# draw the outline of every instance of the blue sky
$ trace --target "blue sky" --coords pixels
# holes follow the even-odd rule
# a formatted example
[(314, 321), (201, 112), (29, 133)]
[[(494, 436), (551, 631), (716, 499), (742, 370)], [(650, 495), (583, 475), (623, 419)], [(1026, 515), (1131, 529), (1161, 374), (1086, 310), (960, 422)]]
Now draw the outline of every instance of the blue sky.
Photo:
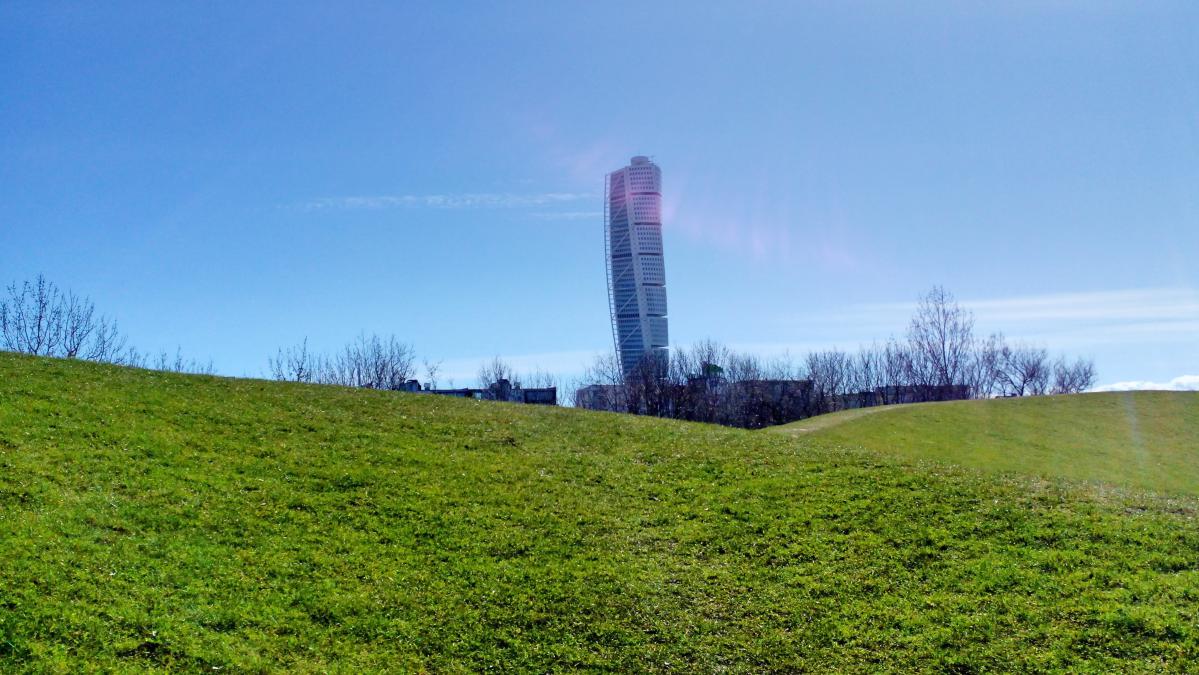
[(915, 298), (940, 283), (975, 310), (980, 328), (1096, 359), (1101, 383), (1199, 383), (1199, 5), (1190, 2), (832, 3), (107, 3), (0, 2), (0, 282), (45, 275), (90, 297), (145, 351), (180, 349), (230, 375), (261, 375), (276, 347), (307, 338), (318, 349), (336, 348), (361, 331), (397, 334), (461, 385), (492, 355), (570, 376), (611, 345), (602, 260), (602, 179), (635, 154), (650, 154), (663, 169), (666, 259), (672, 341), (678, 345), (709, 337), (766, 355), (859, 344), (901, 333)]

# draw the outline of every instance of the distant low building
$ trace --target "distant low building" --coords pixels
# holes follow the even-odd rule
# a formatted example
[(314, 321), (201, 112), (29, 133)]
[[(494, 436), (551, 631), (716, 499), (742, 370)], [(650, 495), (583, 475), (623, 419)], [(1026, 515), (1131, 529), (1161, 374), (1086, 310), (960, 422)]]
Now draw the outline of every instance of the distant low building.
[(602, 384), (591, 384), (575, 391), (575, 406), (583, 409), (620, 412), (625, 412), (625, 400), (624, 391), (622, 385)]
[(751, 428), (779, 425), (813, 416), (842, 410), (864, 408), (893, 404), (968, 399), (971, 393), (968, 385), (913, 385), (891, 386), (838, 394), (823, 391), (810, 379), (758, 379), (730, 380), (719, 365), (703, 362), (697, 372), (680, 382), (664, 378), (647, 381), (634, 379), (623, 385), (595, 384), (578, 389), (575, 394), (575, 406), (579, 408), (649, 415)]
[(861, 391), (847, 393), (838, 397), (836, 408), (840, 410), (874, 407), (883, 404), (883, 396), (877, 391)]
[(966, 385), (905, 385), (880, 387), (873, 390), (850, 392), (837, 397), (837, 410), (873, 407), (883, 405), (937, 401), (962, 400), (970, 397), (970, 388)]
[(701, 374), (689, 377), (685, 384), (667, 384), (646, 392), (635, 386), (594, 384), (578, 389), (575, 394), (575, 406), (583, 409), (657, 415), (755, 428), (794, 421), (808, 416), (812, 389), (811, 380), (760, 379), (729, 382), (719, 367), (706, 364)]
[(557, 387), (535, 388), (523, 388), (517, 383), (512, 383), (505, 378), (484, 388), (434, 389), (422, 386), (418, 380), (413, 379), (408, 381), (402, 390), (415, 393), (424, 393), (462, 398), (542, 405), (557, 405)]
[[(937, 401), (963, 400), (970, 398), (970, 387), (964, 384), (954, 384), (952, 385), (910, 385), (878, 387), (872, 392), (862, 392), (868, 394), (873, 394), (875, 402), (870, 405), (881, 405)], [(864, 405), (854, 407), (870, 407)]]

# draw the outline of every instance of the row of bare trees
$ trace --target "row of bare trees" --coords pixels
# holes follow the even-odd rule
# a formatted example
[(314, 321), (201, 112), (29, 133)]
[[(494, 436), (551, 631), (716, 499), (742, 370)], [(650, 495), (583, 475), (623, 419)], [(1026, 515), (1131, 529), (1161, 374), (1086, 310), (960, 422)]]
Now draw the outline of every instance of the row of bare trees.
[(298, 345), (279, 349), (275, 357), (268, 360), (271, 375), (278, 380), (332, 384), (344, 386), (392, 390), (404, 389), (408, 381), (416, 376), (415, 353), (411, 345), (400, 341), (393, 335), (384, 337), (374, 334), (368, 336), (363, 333), (339, 350), (329, 354), (320, 354), (309, 350), (306, 338)]
[(870, 405), (972, 398), (1079, 393), (1093, 387), (1096, 375), (1093, 361), (1081, 358), (1069, 362), (1064, 356), (1051, 357), (1047, 349), (1022, 342), (1008, 343), (1002, 334), (994, 334), (986, 338), (969, 342), (951, 379), (929, 376), (929, 365), (920, 351), (913, 350), (910, 344), (893, 339), (884, 344), (864, 347), (855, 353), (830, 350), (808, 354), (803, 375), (811, 380), (814, 394), (821, 402), (817, 407), (821, 413), (837, 409), (836, 401), (846, 396), (871, 394)]
[(1094, 386), (1096, 374), (1092, 360), (1052, 358), (1046, 349), (1022, 342), (1009, 343), (1001, 333), (977, 339), (972, 312), (960, 306), (949, 292), (937, 286), (920, 299), (903, 340), (895, 338), (850, 352), (833, 349), (814, 352), (797, 361), (787, 357), (767, 361), (709, 342), (644, 359), (633, 373), (623, 373), (615, 357), (598, 358), (583, 380), (600, 386), (580, 389), (575, 405), (753, 428), (772, 425), (847, 408), (927, 401), (1082, 392)]
[(613, 355), (599, 356), (585, 373), (570, 402), (575, 406), (752, 428), (776, 425), (814, 414), (810, 385), (804, 378), (805, 371), (789, 358), (764, 360), (754, 355), (738, 353), (710, 339), (670, 353), (652, 354), (643, 359), (632, 373), (622, 373), (620, 361)]
[(950, 292), (935, 286), (919, 303), (908, 328), (906, 345), (897, 345), (893, 339), (883, 351), (884, 363), (897, 369), (903, 384), (930, 389), (963, 386), (971, 398), (1076, 393), (1087, 390), (1094, 385), (1096, 376), (1093, 361), (1079, 358), (1069, 364), (1062, 355), (1052, 361), (1046, 349), (1025, 342), (1009, 343), (1000, 332), (981, 339), (975, 337), (973, 313), (959, 305)]
[(167, 371), (211, 374), (214, 370), (211, 362), (204, 363), (191, 359), (185, 359), (178, 349), (173, 356), (164, 351), (156, 355), (142, 352), (131, 346), (114, 321), (96, 311), (94, 303), (88, 298), (60, 288), (40, 274), (34, 280), (8, 284), (0, 301), (0, 349), (24, 354), (86, 360)]
[(519, 373), (511, 364), (497, 355), (492, 359), (482, 364), (477, 373), (477, 380), (480, 388), (491, 394), (498, 393), (501, 389), (502, 383), (507, 382), (509, 386), (517, 389), (524, 388), (528, 389), (557, 387), (557, 378), (548, 372), (538, 369), (528, 373)]
[[(268, 359), (269, 374), (276, 380), (291, 381), (391, 390), (408, 390), (419, 372), (425, 378), (424, 387), (437, 390), (441, 373), (441, 362), (423, 360), (419, 369), (414, 348), (392, 336), (367, 335), (363, 333), (340, 349), (328, 354), (317, 353), (309, 349), (307, 339), (293, 346), (278, 349), (276, 355)], [(505, 388), (542, 388), (556, 386), (556, 379), (549, 373), (540, 370), (520, 375), (510, 363), (497, 356), (479, 366), (477, 377), (479, 388), (485, 391), (500, 391), (500, 384), (506, 382)], [(448, 384), (451, 389), (454, 383), (451, 379)]]
[(126, 340), (120, 333), (115, 323), (96, 313), (94, 305), (89, 299), (60, 289), (41, 274), (34, 280), (10, 284), (6, 289), (6, 297), (0, 301), (0, 345), (4, 350), (36, 355), (74, 358), (115, 363), (122, 363), (127, 355)]

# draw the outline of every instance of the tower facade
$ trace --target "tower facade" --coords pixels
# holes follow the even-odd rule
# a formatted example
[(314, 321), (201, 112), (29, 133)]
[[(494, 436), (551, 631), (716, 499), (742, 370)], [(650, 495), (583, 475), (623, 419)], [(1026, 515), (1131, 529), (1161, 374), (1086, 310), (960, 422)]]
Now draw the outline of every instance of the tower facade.
[(647, 156), (632, 157), (630, 165), (608, 174), (605, 181), (605, 239), (609, 300), (615, 346), (623, 371), (628, 376), (647, 355), (664, 356), (668, 346), (667, 307), (661, 225), (661, 171)]

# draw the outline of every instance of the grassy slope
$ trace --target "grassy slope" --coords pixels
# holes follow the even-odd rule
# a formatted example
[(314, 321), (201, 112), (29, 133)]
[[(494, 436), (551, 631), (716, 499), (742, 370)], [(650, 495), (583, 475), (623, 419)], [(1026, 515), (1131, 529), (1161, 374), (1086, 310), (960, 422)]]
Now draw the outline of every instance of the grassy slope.
[(812, 439), (888, 452), (909, 460), (926, 459), (991, 470), (1031, 473), (1057, 478), (1102, 481), (1131, 488), (1198, 496), (1199, 492), (1199, 392), (1129, 392), (957, 402), (863, 409), (823, 416), (774, 429), (777, 431), (811, 435)]
[(895, 669), (936, 668), (1147, 670), (1184, 667), (1199, 658), (1199, 537), (1194, 500), (1105, 493), (1089, 488), (921, 466), (790, 437), (639, 418), (378, 392), (162, 374), (0, 354), (0, 671), (169, 668), (234, 671), (551, 669), (595, 666), (631, 670)]

